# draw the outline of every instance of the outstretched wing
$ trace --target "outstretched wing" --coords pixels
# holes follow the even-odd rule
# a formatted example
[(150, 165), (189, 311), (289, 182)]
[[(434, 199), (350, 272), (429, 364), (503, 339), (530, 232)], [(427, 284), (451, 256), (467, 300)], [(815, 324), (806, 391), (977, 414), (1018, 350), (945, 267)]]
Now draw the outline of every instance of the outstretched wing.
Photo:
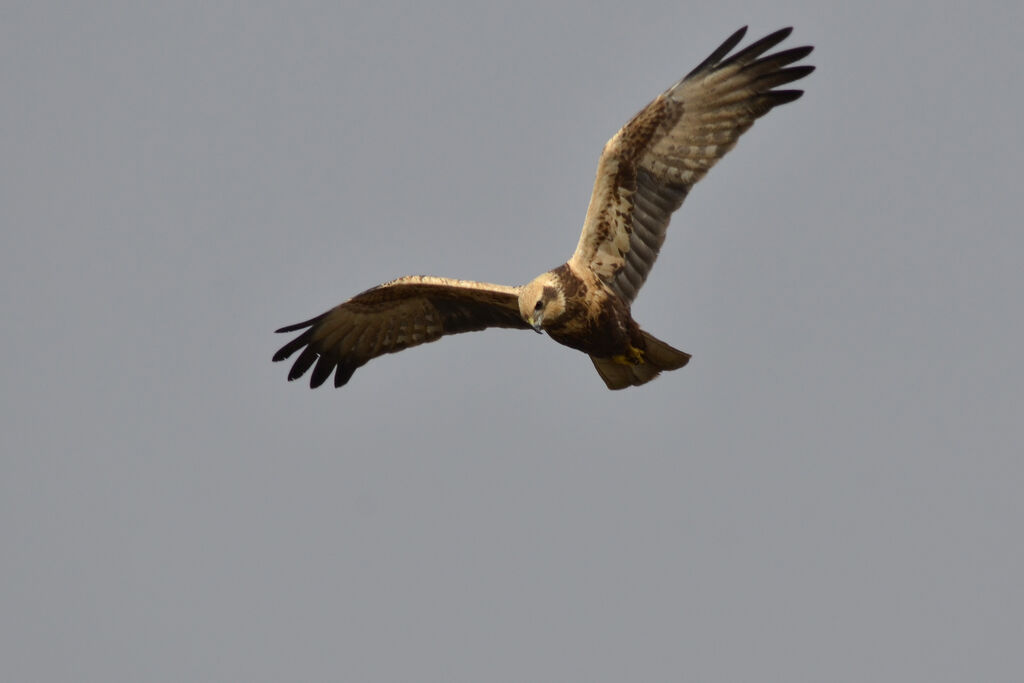
[(289, 381), (299, 378), (312, 367), (310, 387), (319, 387), (334, 371), (334, 386), (339, 387), (348, 382), (355, 370), (375, 357), (439, 339), (443, 336), (495, 327), (530, 329), (519, 313), (518, 300), (519, 288), (485, 283), (426, 276), (407, 276), (375, 287), (310, 320), (278, 329), (279, 333), (305, 330), (302, 334), (285, 345), (273, 357), (273, 361), (281, 361), (301, 350), (288, 375)]
[(732, 35), (694, 70), (643, 109), (608, 141), (600, 159), (594, 188), (578, 247), (570, 262), (577, 269), (589, 267), (626, 301), (632, 302), (647, 277), (665, 237), (671, 214), (680, 206), (689, 190), (736, 142), (755, 120), (776, 106), (800, 98), (802, 90), (777, 90), (773, 88), (799, 79), (814, 71), (814, 66), (787, 66), (809, 55), (813, 47), (799, 47), (761, 56), (790, 35), (792, 28), (781, 29), (728, 57), (746, 33), (746, 26)]

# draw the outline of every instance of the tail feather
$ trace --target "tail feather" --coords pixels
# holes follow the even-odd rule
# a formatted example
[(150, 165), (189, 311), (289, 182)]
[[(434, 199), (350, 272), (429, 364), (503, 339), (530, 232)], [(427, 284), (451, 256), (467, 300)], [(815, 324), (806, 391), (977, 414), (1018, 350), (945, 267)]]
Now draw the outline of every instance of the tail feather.
[(691, 357), (688, 353), (676, 349), (641, 330), (645, 343), (643, 362), (634, 365), (621, 363), (611, 359), (590, 356), (595, 368), (610, 390), (616, 390), (644, 384), (654, 379), (663, 371), (674, 370), (685, 366)]

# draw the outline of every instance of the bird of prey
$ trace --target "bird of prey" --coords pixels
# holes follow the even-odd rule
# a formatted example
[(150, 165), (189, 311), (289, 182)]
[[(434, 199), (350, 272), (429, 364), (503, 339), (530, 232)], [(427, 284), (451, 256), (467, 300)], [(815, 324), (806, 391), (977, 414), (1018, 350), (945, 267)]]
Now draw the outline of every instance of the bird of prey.
[(348, 383), (355, 370), (378, 356), (436, 340), (442, 336), (497, 327), (546, 332), (555, 341), (588, 354), (609, 390), (646, 384), (661, 373), (685, 366), (691, 357), (642, 330), (631, 316), (631, 304), (645, 281), (663, 243), (672, 213), (679, 208), (689, 191), (755, 121), (776, 106), (796, 100), (803, 91), (776, 88), (807, 76), (815, 67), (794, 64), (812, 52), (810, 45), (765, 54), (791, 34), (791, 27), (779, 30), (730, 55), (746, 33), (746, 26), (732, 34), (699, 65), (640, 111), (606, 143), (599, 161), (592, 194), (576, 251), (567, 262), (522, 286), (508, 286), (430, 276), (404, 276), (365, 291), (315, 318), (276, 330), (281, 333), (303, 331), (274, 354), (273, 361), (283, 361), (299, 351), (287, 379), (296, 380), (312, 368), (310, 387), (319, 387), (333, 374), (336, 388)]

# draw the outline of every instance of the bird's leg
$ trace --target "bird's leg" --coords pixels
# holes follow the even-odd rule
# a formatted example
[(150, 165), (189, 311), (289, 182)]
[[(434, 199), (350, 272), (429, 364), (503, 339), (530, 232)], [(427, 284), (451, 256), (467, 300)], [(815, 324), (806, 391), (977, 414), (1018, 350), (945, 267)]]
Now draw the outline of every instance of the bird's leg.
[(628, 345), (626, 353), (610, 357), (612, 361), (618, 364), (625, 365), (638, 365), (644, 363), (644, 353), (642, 349), (639, 349), (631, 345)]

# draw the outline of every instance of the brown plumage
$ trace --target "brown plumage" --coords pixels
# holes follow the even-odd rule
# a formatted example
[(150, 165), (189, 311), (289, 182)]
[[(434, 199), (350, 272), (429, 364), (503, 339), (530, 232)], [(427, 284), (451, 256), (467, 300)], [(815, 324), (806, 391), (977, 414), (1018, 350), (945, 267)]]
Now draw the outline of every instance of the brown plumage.
[(604, 147), (578, 247), (568, 262), (519, 288), (429, 276), (405, 276), (366, 291), (315, 318), (276, 330), (282, 332), (305, 331), (273, 355), (276, 362), (300, 352), (287, 377), (295, 380), (312, 368), (310, 387), (320, 386), (333, 372), (335, 386), (344, 386), (357, 368), (375, 357), (439, 339), (445, 335), (497, 327), (544, 330), (557, 342), (587, 353), (609, 389), (645, 384), (663, 371), (681, 368), (691, 357), (644, 332), (631, 317), (630, 307), (651, 269), (664, 240), (671, 215), (681, 204), (689, 191), (755, 121), (776, 106), (799, 98), (803, 91), (774, 89), (812, 73), (814, 66), (789, 66), (810, 54), (812, 47), (797, 47), (762, 56), (790, 34), (791, 28), (781, 29), (729, 56), (745, 34), (746, 27), (734, 33), (694, 70), (651, 102), (613, 136)]

